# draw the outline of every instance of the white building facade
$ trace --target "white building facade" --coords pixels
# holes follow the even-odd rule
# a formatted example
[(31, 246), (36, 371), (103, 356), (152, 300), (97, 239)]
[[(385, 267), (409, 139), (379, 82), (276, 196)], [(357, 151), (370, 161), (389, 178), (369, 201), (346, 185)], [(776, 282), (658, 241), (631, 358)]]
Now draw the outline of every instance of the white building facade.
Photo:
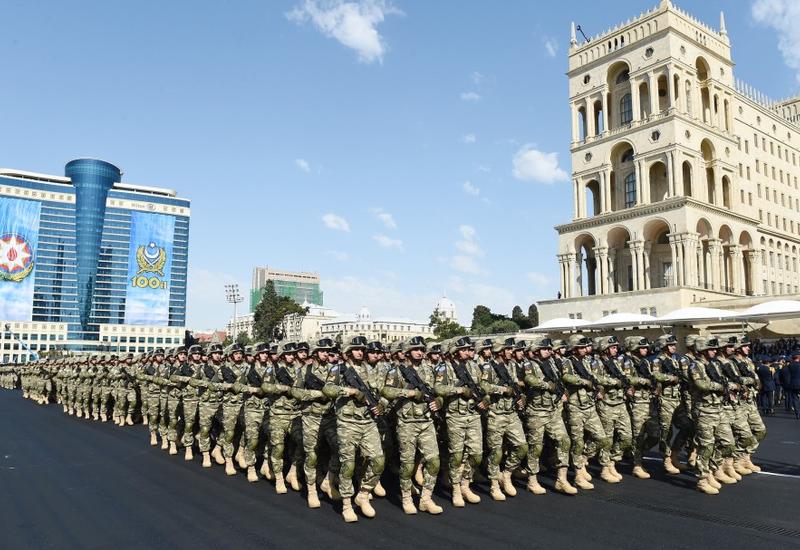
[(367, 308), (362, 308), (357, 316), (344, 316), (332, 321), (320, 323), (320, 333), (322, 337), (328, 337), (343, 342), (357, 335), (365, 336), (369, 340), (377, 340), (386, 343), (393, 343), (409, 339), (414, 336), (433, 337), (433, 330), (428, 321), (416, 321), (403, 319), (381, 318), (373, 319), (371, 314)]
[(800, 240), (800, 115), (800, 98), (775, 102), (734, 78), (730, 39), (721, 13), (719, 30), (714, 30), (664, 0), (657, 7), (585, 43), (578, 44), (573, 26), (569, 56), (569, 88), (572, 119), (572, 168), (573, 221), (555, 227), (559, 235), (560, 299), (539, 302), (540, 321), (558, 317), (596, 318), (616, 310), (657, 314), (688, 305), (748, 296), (797, 294), (800, 289), (798, 268)]

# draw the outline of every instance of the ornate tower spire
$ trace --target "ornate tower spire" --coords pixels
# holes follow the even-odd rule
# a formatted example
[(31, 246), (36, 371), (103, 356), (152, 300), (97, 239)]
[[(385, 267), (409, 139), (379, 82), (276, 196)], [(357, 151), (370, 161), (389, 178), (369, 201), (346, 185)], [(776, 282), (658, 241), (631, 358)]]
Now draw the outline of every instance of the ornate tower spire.
[(577, 45), (576, 34), (576, 29), (575, 24), (573, 21), (571, 24), (570, 46), (575, 46)]
[(723, 11), (720, 11), (720, 35), (723, 36), (727, 36), (727, 32), (724, 13)]

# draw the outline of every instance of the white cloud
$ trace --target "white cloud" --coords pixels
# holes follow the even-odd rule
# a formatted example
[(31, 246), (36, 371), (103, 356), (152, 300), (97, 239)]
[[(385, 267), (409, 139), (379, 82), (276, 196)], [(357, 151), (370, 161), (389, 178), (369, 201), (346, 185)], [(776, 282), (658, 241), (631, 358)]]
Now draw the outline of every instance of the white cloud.
[(558, 166), (558, 162), (557, 153), (545, 153), (535, 149), (533, 145), (526, 144), (516, 152), (513, 158), (513, 176), (519, 180), (536, 182), (550, 184), (560, 181), (566, 181), (568, 178), (567, 173)]
[(301, 5), (285, 15), (289, 20), (298, 24), (309, 21), (325, 36), (336, 39), (343, 45), (356, 51), (360, 62), (371, 64), (376, 61), (381, 63), (387, 50), (387, 44), (376, 28), (388, 15), (398, 15), (403, 13), (385, 0), (361, 0), (346, 2), (342, 0), (305, 0)]
[(755, 21), (776, 30), (778, 34), (778, 45), (787, 66), (796, 72), (796, 77), (800, 82), (800, 33), (798, 29), (800, 25), (800, 3), (796, 0), (758, 0), (752, 5), (751, 12)]
[(392, 215), (381, 208), (373, 208), (369, 210), (375, 217), (383, 223), (386, 228), (391, 229), (396, 229), (397, 225)]
[(459, 226), (459, 232), (465, 240), (474, 240), (477, 234), (477, 232), (473, 226), (463, 224)]
[(347, 276), (339, 278), (329, 278), (325, 280), (325, 293), (326, 305), (344, 314), (357, 312), (362, 306), (368, 307), (375, 318), (405, 318), (426, 321), (433, 310), (440, 295), (436, 293), (424, 293), (416, 292), (407, 288), (399, 288), (395, 286), (390, 276), (383, 272), (378, 275), (365, 277)]
[(549, 277), (537, 272), (528, 272), (527, 275), (528, 280), (538, 287), (543, 287), (548, 285), (550, 281)]
[(467, 194), (476, 197), (480, 196), (480, 188), (474, 185), (469, 181), (465, 181), (462, 186), (462, 190)]
[(490, 173), (491, 172), (491, 168), (488, 166), (480, 164), (479, 163), (476, 167), (476, 169), (480, 172), (486, 173)]
[(455, 245), (457, 249), (465, 254), (476, 256), (483, 256), (484, 254), (483, 250), (479, 246), (478, 244), (473, 241), (467, 240), (463, 240), (461, 241), (457, 241)]
[(484, 273), (484, 271), (478, 264), (474, 256), (466, 255), (457, 255), (450, 258), (449, 264), (452, 269), (464, 273), (478, 275)]
[(309, 163), (305, 160), (301, 158), (297, 158), (299, 159), (295, 159), (295, 165), (302, 171), (308, 173), (310, 173), (311, 169)]
[(477, 139), (475, 134), (473, 133), (467, 133), (462, 136), (462, 142), (466, 144), (471, 144), (475, 143)]
[(485, 253), (476, 242), (477, 232), (473, 226), (463, 224), (458, 227), (462, 239), (455, 242), (455, 247), (460, 253), (446, 260), (452, 269), (465, 273), (478, 275), (486, 273), (486, 270), (481, 267), (476, 260), (477, 257), (483, 257)]
[[(187, 326), (191, 329), (224, 329), (229, 318), (233, 316), (233, 310), (232, 305), (227, 303), (225, 298), (224, 285), (228, 284), (239, 283), (240, 291), (245, 290), (249, 287), (239, 281), (232, 274), (216, 272), (201, 268), (194, 268), (190, 266), (188, 276), (189, 283), (187, 290)], [(240, 304), (236, 314), (246, 311), (247, 304)]]
[(481, 95), (475, 92), (469, 91), (471, 92), (462, 92), (460, 95), (461, 100), (468, 102), (476, 102), (481, 99)]
[(373, 240), (375, 240), (381, 248), (395, 249), (402, 250), (402, 240), (389, 237), (383, 234), (378, 234), (373, 236)]
[(475, 71), (471, 73), (470, 78), (475, 85), (480, 85), (484, 79), (485, 78), (483, 74), (477, 71)]
[(558, 49), (558, 45), (556, 41), (551, 38), (547, 37), (543, 39), (545, 50), (548, 56), (552, 58), (555, 57)]
[(340, 262), (348, 261), (350, 259), (350, 255), (346, 252), (334, 250), (330, 250), (325, 253)]
[(348, 232), (350, 231), (350, 226), (346, 219), (332, 213), (327, 213), (322, 216), (322, 220), (326, 227), (330, 229)]

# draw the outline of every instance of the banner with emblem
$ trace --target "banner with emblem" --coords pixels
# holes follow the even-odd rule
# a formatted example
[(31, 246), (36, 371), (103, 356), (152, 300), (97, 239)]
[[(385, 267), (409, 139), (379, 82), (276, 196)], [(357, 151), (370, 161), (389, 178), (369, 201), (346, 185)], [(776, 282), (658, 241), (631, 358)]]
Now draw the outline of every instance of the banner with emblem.
[(168, 325), (169, 317), (169, 302), (173, 249), (175, 218), (167, 215), (133, 211), (131, 215), (131, 238), (129, 252), (125, 323), (132, 325)]
[(38, 201), (24, 200), (5, 197), (0, 197), (0, 321), (32, 321), (32, 313), (35, 271), (37, 262), (37, 252), (41, 205)]

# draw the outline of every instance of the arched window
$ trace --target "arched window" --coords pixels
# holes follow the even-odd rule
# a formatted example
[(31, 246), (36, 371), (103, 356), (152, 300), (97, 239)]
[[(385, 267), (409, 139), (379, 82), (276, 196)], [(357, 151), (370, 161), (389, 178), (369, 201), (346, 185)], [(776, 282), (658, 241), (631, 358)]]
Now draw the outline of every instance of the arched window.
[(616, 84), (621, 84), (621, 83), (629, 81), (630, 77), (629, 76), (629, 70), (625, 70), (621, 72), (620, 72), (616, 79)]
[(635, 172), (632, 172), (626, 176), (624, 180), (625, 200), (625, 208), (629, 208), (635, 206), (636, 202), (636, 179)]
[(629, 124), (632, 120), (632, 101), (631, 94), (625, 94), (620, 100), (620, 124)]

